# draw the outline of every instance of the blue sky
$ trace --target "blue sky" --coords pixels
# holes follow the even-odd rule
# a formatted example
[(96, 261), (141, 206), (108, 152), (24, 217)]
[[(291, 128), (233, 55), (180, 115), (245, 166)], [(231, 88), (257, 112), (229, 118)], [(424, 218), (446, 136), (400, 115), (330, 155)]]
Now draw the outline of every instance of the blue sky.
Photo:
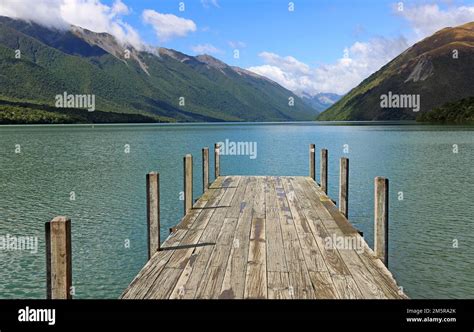
[[(141, 0), (123, 1), (133, 12), (124, 19), (136, 28), (146, 43), (175, 49), (191, 54), (196, 54), (193, 50), (194, 45), (209, 44), (219, 49), (214, 55), (228, 63), (246, 67), (262, 63), (258, 55), (262, 50), (284, 55), (290, 54), (301, 61), (314, 65), (331, 62), (343, 55), (343, 50), (359, 40), (377, 36), (395, 36), (407, 32), (406, 24), (393, 14), (394, 1), (373, 0), (361, 1), (335, 0), (294, 0), (295, 9), (292, 13), (288, 9), (289, 0), (219, 0), (216, 6), (209, 2), (206, 6), (200, 0), (188, 1), (162, 0), (163, 1)], [(161, 13), (169, 13), (194, 21), (198, 29), (185, 37), (162, 41), (158, 39), (149, 25), (143, 23), (141, 13), (146, 9), (152, 9)], [(241, 48), (241, 56), (239, 60), (233, 59), (233, 49), (229, 45), (230, 41), (239, 41), (245, 43), (246, 47)], [(185, 11), (179, 11), (179, 2), (185, 2)], [(111, 6), (114, 0), (103, 1)]]
[[(48, 26), (68, 29), (71, 23), (93, 31), (111, 33), (121, 42), (142, 49), (159, 46), (170, 48), (192, 55), (206, 53), (214, 56), (229, 64), (241, 67), (270, 78), (298, 94), (315, 94), (322, 92), (346, 93), (371, 74), (416, 42), (447, 26), (454, 26), (474, 21), (474, 0), (291, 0), (77, 0), (0, 0), (0, 15), (30, 20)], [(294, 3), (294, 11), (289, 10), (290, 3)], [(239, 52), (239, 58), (234, 57), (236, 48)]]

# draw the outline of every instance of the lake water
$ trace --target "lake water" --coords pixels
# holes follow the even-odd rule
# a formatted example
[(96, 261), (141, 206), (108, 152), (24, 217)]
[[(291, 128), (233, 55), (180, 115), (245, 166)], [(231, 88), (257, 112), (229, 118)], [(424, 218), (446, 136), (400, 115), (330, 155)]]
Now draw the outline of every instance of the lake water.
[[(288, 124), (223, 124), (52, 126), (22, 126), (0, 127), (0, 236), (38, 236), (38, 252), (0, 250), (0, 298), (45, 298), (44, 223), (58, 215), (67, 215), (72, 219), (73, 281), (77, 298), (117, 298), (146, 262), (146, 227), (145, 174), (156, 169), (160, 174), (163, 237), (182, 217), (183, 202), (179, 200), (182, 183), (182, 157), (187, 153), (194, 154), (195, 198), (201, 194), (201, 147), (210, 146), (212, 166), (212, 144), (227, 139), (234, 141), (257, 142), (257, 154), (255, 160), (245, 156), (221, 156), (222, 174), (261, 175), (308, 175), (308, 144), (315, 143), (317, 147), (317, 162), (319, 167), (319, 148), (329, 149), (329, 195), (337, 200), (338, 168), (339, 158), (346, 155), (350, 160), (349, 220), (362, 231), (372, 247), (373, 227), (373, 180), (375, 176), (384, 176), (390, 179), (390, 269), (407, 294), (414, 298), (474, 298), (474, 177), (472, 164), (474, 155), (474, 127), (389, 124), (355, 125), (316, 123), (293, 123)], [(397, 200), (402, 192), (404, 200)]]

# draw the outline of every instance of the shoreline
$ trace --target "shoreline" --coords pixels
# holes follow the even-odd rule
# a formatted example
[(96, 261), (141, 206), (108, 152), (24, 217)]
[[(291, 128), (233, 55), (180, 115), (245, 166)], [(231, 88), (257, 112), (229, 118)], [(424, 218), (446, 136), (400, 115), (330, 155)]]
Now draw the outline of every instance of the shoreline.
[(138, 127), (147, 126), (158, 127), (201, 126), (219, 126), (223, 125), (230, 126), (246, 125), (250, 126), (269, 125), (304, 125), (325, 126), (348, 125), (364, 126), (377, 125), (441, 125), (434, 123), (421, 123), (414, 120), (392, 121), (338, 121), (292, 121), (284, 122), (274, 121), (252, 122), (233, 122), (235, 121), (229, 122), (179, 122), (133, 123), (79, 123), (57, 124), (0, 124), (0, 128), (3, 127), (85, 127), (98, 126), (102, 127), (109, 126), (134, 126)]

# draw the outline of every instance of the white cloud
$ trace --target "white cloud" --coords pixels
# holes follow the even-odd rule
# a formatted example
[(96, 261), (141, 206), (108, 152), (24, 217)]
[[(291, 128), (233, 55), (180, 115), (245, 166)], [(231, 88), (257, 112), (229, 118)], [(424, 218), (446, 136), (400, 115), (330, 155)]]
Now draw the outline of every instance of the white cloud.
[(217, 7), (218, 8), (220, 7), (217, 0), (201, 0), (201, 5), (202, 3), (203, 7), (208, 8), (211, 6)]
[(452, 27), (457, 26), (474, 21), (474, 6), (469, 6), (449, 7), (444, 10), (436, 4), (425, 4), (411, 7), (405, 6), (402, 12), (395, 9), (395, 11), (398, 15), (407, 20), (414, 32), (418, 40), (446, 27)]
[(29, 0), (20, 1), (14, 0), (4, 0), (0, 2), (0, 15), (17, 19), (21, 19), (34, 22), (45, 26), (64, 29), (70, 25), (61, 17), (61, 8), (62, 0), (39, 1)]
[(224, 52), (211, 44), (199, 44), (191, 47), (192, 51), (198, 54), (219, 54)]
[(159, 13), (153, 10), (148, 9), (143, 11), (142, 15), (144, 22), (150, 24), (153, 28), (158, 38), (162, 41), (166, 41), (175, 37), (185, 37), (188, 33), (196, 31), (197, 28), (195, 23), (191, 20), (179, 17), (172, 14), (165, 14)]
[(128, 24), (122, 21), (122, 16), (130, 13), (130, 9), (120, 0), (117, 0), (110, 6), (103, 4), (98, 0), (2, 0), (0, 3), (0, 15), (34, 22), (45, 26), (63, 29), (67, 29), (71, 24), (76, 25), (95, 32), (106, 32), (112, 34), (123, 44), (129, 44), (138, 49), (143, 49), (143, 44), (137, 31)]
[(347, 93), (349, 90), (357, 85), (364, 79), (377, 70), (408, 47), (407, 41), (402, 37), (394, 39), (376, 38), (364, 43), (360, 42), (354, 43), (348, 50), (348, 57), (342, 57), (332, 64), (324, 64), (316, 67), (312, 67), (290, 56), (283, 57), (273, 53), (267, 52), (262, 52), (259, 55), (265, 64), (261, 66), (250, 67), (248, 70), (267, 77), (277, 82), (286, 88), (298, 94), (307, 93), (313, 95), (322, 92), (329, 92), (341, 94)]
[(245, 48), (247, 46), (245, 42), (239, 41), (229, 41), (228, 43), (229, 47), (233, 48), (234, 49), (238, 49)]
[(306, 75), (310, 73), (310, 67), (304, 63), (299, 61), (291, 56), (282, 57), (276, 54), (269, 52), (263, 52), (258, 55), (263, 59), (263, 61), (267, 64), (280, 67), (284, 71), (292, 72), (297, 75)]
[(120, 0), (116, 0), (112, 7), (112, 12), (115, 14), (121, 14), (126, 15), (130, 14), (130, 9)]

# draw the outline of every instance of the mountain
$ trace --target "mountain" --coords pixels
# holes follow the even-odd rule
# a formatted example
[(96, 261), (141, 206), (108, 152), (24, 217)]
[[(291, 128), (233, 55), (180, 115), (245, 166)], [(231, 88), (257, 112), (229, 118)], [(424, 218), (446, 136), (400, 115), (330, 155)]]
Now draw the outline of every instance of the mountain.
[[(27, 122), (31, 119), (41, 118), (44, 123), (50, 118), (62, 122), (83, 122), (106, 121), (107, 115), (92, 115), (80, 110), (71, 113), (71, 109), (55, 108), (55, 96), (65, 93), (75, 95), (87, 94), (95, 96), (96, 112), (110, 113), (112, 121), (161, 121), (281, 121), (306, 120), (314, 118), (316, 112), (298, 97), (278, 84), (266, 78), (239, 68), (230, 66), (208, 55), (190, 56), (171, 49), (159, 48), (142, 51), (123, 46), (110, 34), (93, 32), (73, 25), (68, 31), (51, 29), (36, 24), (0, 16), (0, 123), (8, 123), (14, 108), (16, 113), (14, 122)], [(25, 109), (38, 112), (38, 116), (27, 113)], [(294, 97), (294, 106), (289, 105), (289, 97)], [(17, 50), (21, 51), (21, 58), (16, 58)], [(9, 115), (4, 112), (10, 107)]]
[(304, 101), (319, 113), (322, 112), (327, 109), (339, 100), (343, 96), (333, 93), (319, 93), (315, 95), (311, 95), (306, 93), (303, 93), (301, 97)]
[[(454, 102), (474, 95), (474, 21), (461, 26), (443, 29), (415, 44), (361, 83), (335, 104), (317, 117), (318, 120), (411, 120), (424, 113), (449, 102)], [(419, 95), (419, 112), (414, 112), (415, 107), (395, 108), (396, 104), (387, 104), (390, 108), (381, 107), (382, 102), (388, 97), (397, 98), (403, 98), (411, 94), (414, 102)], [(399, 103), (399, 106), (407, 106), (407, 103)]]

